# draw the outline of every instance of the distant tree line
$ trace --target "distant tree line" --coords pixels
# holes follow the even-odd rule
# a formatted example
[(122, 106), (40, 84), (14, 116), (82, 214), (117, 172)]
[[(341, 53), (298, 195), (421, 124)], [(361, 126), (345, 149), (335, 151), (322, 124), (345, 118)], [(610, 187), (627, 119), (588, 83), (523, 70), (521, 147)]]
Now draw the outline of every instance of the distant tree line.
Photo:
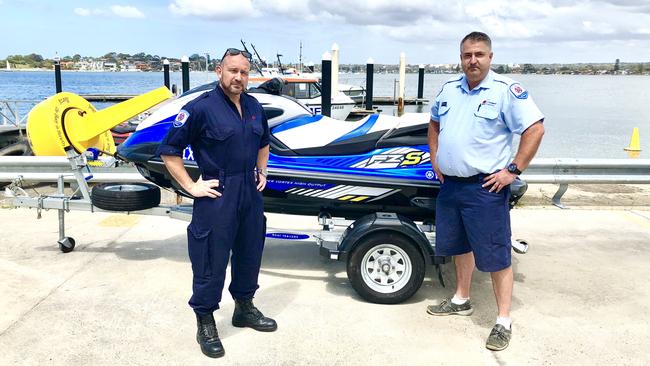
[[(150, 64), (160, 65), (165, 57), (157, 55), (153, 55), (142, 52), (131, 55), (127, 53), (109, 52), (102, 56), (98, 57), (84, 57), (78, 54), (71, 56), (67, 55), (60, 58), (61, 62), (78, 62), (83, 59), (90, 60), (102, 60), (108, 62), (113, 62), (119, 65), (127, 61), (132, 62), (142, 62)], [(10, 55), (4, 60), (0, 60), (0, 66), (6, 68), (7, 62), (11, 64), (11, 67), (16, 69), (25, 68), (52, 68), (55, 59), (46, 59), (41, 55), (33, 53), (28, 55)], [(205, 70), (207, 57), (204, 55), (194, 54), (189, 57), (190, 63), (191, 70)], [(180, 58), (166, 58), (170, 61), (180, 62)], [(211, 67), (216, 66), (214, 60), (210, 60)]]
[[(650, 63), (621, 63), (619, 58), (613, 63), (540, 64), (532, 64), (528, 63), (514, 67), (504, 64), (493, 64), (493, 70), (500, 74), (516, 73), (531, 74), (645, 74), (650, 73)], [(152, 69), (160, 70), (163, 59), (167, 58), (170, 62), (179, 63), (181, 59), (148, 54), (144, 52), (137, 53), (132, 55), (127, 53), (110, 52), (100, 57), (84, 57), (78, 54), (71, 56), (65, 56), (60, 59), (62, 62), (97, 61), (113, 62), (118, 66), (126, 62), (132, 63), (137, 62), (146, 63), (150, 65)], [(10, 55), (4, 60), (0, 60), (0, 67), (5, 68), (8, 61), (13, 69), (29, 68), (39, 68), (48, 69), (53, 67), (54, 59), (46, 59), (38, 54), (32, 53), (27, 55)], [(191, 70), (213, 70), (219, 60), (210, 58), (207, 54), (202, 55), (195, 53), (189, 56)], [(460, 65), (456, 64), (449, 68), (434, 67), (430, 65), (425, 66), (425, 72), (429, 73), (446, 72), (461, 72)], [(365, 65), (359, 64), (340, 65), (340, 72), (365, 72)], [(398, 66), (377, 64), (375, 68), (375, 72), (398, 72)], [(418, 65), (407, 65), (407, 72), (418, 72)], [(285, 67), (298, 67), (297, 64), (287, 63)], [(316, 64), (316, 70), (320, 70), (320, 65)]]
[(507, 65), (493, 65), (494, 71), (498, 73), (508, 73), (513, 72), (525, 74), (646, 74), (650, 72), (650, 63), (621, 63), (619, 58), (613, 63), (602, 63), (594, 64), (590, 63), (568, 64), (539, 64), (535, 65), (527, 63), (522, 65), (518, 70), (510, 70)]
[(40, 55), (34, 53), (27, 55), (9, 55), (6, 60), (2, 62), (5, 66), (8, 61), (12, 67), (21, 68), (47, 68), (52, 66), (53, 60), (46, 60)]

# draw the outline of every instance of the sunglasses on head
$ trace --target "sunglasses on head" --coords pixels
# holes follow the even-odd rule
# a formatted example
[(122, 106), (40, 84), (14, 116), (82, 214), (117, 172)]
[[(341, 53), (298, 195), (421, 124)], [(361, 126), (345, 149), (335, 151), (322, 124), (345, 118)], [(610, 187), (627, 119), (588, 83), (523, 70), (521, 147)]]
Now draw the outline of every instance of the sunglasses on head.
[(221, 59), (222, 61), (226, 56), (230, 55), (231, 56), (235, 56), (240, 54), (247, 58), (247, 59), (251, 59), (252, 56), (250, 52), (246, 51), (243, 51), (236, 48), (228, 48)]

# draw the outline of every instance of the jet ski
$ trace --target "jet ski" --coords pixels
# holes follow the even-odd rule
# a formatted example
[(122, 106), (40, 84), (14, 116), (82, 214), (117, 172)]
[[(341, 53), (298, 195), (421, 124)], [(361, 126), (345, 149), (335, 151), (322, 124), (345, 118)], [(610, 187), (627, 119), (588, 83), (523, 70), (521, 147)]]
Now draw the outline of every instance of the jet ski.
[[(341, 121), (321, 115), (315, 115), (300, 101), (279, 93), (283, 81), (273, 79), (248, 92), (262, 104), (269, 123), (270, 143), (269, 174), (264, 194), (266, 212), (337, 217), (353, 220), (373, 212), (391, 212), (404, 215), (415, 221), (434, 222), (435, 197), (439, 190), (439, 181), (432, 170), (427, 142), (428, 114), (408, 114), (402, 117), (378, 114), (370, 115), (358, 121)], [(139, 124), (135, 132), (118, 147), (117, 153), (121, 158), (134, 163), (143, 176), (158, 186), (173, 190), (182, 195), (190, 197), (171, 177), (160, 158), (154, 154), (182, 107), (205, 92), (216, 87), (215, 82), (192, 89), (158, 108)], [(184, 151), (184, 166), (195, 180), (200, 174), (189, 145)], [(513, 204), (525, 192), (526, 184), (520, 181), (513, 188)]]

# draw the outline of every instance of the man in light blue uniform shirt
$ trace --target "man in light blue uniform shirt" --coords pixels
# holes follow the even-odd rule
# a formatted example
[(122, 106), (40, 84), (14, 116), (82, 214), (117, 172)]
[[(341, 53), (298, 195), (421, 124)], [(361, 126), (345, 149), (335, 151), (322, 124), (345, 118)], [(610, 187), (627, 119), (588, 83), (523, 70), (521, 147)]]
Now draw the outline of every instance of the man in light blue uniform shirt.
[[(460, 57), (464, 74), (446, 82), (432, 105), (428, 137), (433, 167), (442, 185), (436, 204), (436, 251), (438, 255), (454, 256), (457, 280), (456, 291), (453, 297), (426, 308), (431, 315), (471, 315), (474, 310), (469, 300), (472, 274), (475, 266), (481, 271), (490, 272), (498, 310), (496, 323), (487, 339), (486, 348), (496, 351), (506, 349), (512, 334), (510, 312), (513, 283), (513, 273), (511, 265), (511, 239), (509, 208), (510, 191), (509, 186), (528, 165), (537, 151), (544, 133), (543, 116), (526, 90), (517, 82), (497, 74), (490, 70), (493, 55), (489, 35), (479, 32), (472, 32), (462, 39)], [(522, 135), (517, 152), (512, 160), (512, 143), (514, 134)]]

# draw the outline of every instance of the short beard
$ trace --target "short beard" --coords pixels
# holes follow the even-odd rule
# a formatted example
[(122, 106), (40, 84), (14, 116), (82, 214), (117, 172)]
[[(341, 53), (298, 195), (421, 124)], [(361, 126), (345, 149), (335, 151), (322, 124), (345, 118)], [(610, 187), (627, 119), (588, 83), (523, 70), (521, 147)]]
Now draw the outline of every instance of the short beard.
[(223, 90), (230, 94), (234, 94), (238, 95), (242, 93), (244, 89), (242, 85), (241, 89), (238, 88), (236, 91), (233, 87), (235, 85), (233, 84), (229, 84), (231, 85), (227, 87), (221, 83), (220, 84), (220, 85), (222, 89)]

